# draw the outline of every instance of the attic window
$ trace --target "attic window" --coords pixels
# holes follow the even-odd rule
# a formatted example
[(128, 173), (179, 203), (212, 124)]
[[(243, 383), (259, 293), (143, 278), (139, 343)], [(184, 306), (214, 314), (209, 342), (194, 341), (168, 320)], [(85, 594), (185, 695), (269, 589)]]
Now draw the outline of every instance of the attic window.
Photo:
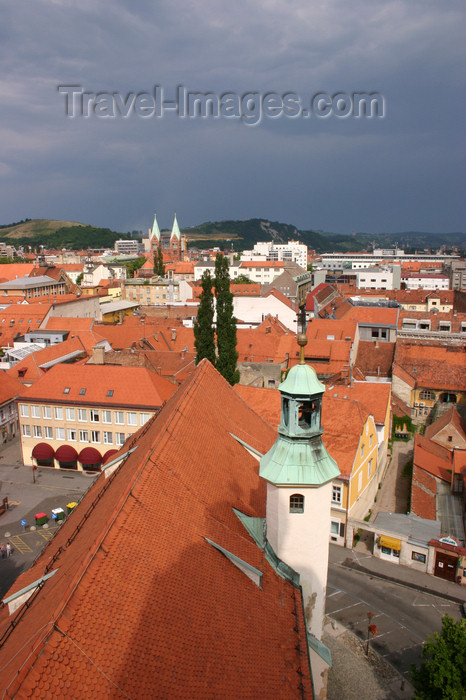
[(86, 388), (81, 388), (79, 392), (79, 395), (85, 395), (86, 393)]
[(113, 389), (109, 389), (107, 392), (106, 396), (109, 397), (113, 397), (114, 391)]
[(69, 394), (70, 392), (70, 387), (65, 387), (65, 390), (64, 388), (63, 394)]

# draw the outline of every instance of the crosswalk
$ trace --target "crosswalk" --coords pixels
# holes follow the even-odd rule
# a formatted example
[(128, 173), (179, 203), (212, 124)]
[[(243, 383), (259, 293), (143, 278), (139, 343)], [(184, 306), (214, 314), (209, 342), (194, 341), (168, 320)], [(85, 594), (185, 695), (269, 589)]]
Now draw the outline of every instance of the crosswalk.
[(34, 551), (25, 543), (21, 536), (10, 536), (9, 541), (14, 550), (15, 550), (21, 554), (23, 554)]
[(43, 539), (47, 542), (51, 540), (58, 526), (54, 526), (47, 529), (42, 529), (33, 531), (25, 532), (20, 535), (13, 535), (7, 538), (14, 551), (20, 554), (26, 554), (31, 553), (44, 545)]

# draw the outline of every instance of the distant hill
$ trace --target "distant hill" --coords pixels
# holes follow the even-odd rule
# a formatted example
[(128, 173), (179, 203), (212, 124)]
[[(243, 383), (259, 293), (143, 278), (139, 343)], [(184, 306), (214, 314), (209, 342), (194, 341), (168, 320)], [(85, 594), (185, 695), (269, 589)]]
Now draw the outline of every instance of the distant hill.
[[(292, 239), (300, 241), (318, 253), (329, 252), (353, 252), (371, 250), (373, 245), (380, 247), (391, 247), (397, 244), (408, 252), (426, 249), (436, 249), (443, 245), (449, 248), (455, 246), (462, 250), (466, 250), (466, 234), (460, 232), (436, 234), (421, 232), (405, 232), (376, 234), (363, 232), (345, 235), (317, 230), (302, 230), (293, 225), (257, 218), (252, 219), (207, 222), (183, 230), (190, 245), (202, 248), (217, 246), (224, 248), (233, 246), (236, 251), (252, 248), (256, 242), (264, 241), (287, 242)], [(81, 249), (103, 247), (113, 247), (115, 241), (127, 234), (76, 222), (38, 219), (23, 221), (8, 225), (0, 226), (0, 240), (11, 244), (35, 247), (41, 245), (52, 248)]]
[(237, 250), (250, 248), (259, 241), (272, 241), (284, 243), (291, 239), (298, 240), (317, 252), (351, 252), (371, 250), (374, 243), (378, 247), (390, 247), (396, 244), (407, 249), (437, 248), (441, 246), (456, 246), (462, 249), (466, 249), (466, 233), (453, 233), (437, 234), (417, 232), (406, 232), (377, 234), (371, 233), (354, 233), (349, 235), (313, 230), (302, 230), (292, 225), (261, 219), (249, 219), (247, 220), (230, 220), (215, 222), (208, 222), (183, 230), (190, 243), (201, 248), (216, 244), (225, 247), (226, 241), (231, 241)]
[(106, 228), (96, 227), (76, 222), (41, 219), (27, 220), (4, 226), (0, 226), (0, 240), (16, 246), (29, 246), (36, 247), (40, 245), (50, 248), (84, 249), (88, 248), (113, 247), (115, 242), (124, 235)]

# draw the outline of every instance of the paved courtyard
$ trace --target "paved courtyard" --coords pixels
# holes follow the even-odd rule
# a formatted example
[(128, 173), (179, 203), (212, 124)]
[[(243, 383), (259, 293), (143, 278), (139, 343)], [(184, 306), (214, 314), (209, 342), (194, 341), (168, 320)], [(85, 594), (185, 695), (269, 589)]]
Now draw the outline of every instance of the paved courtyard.
[[(51, 517), (52, 509), (63, 508), (66, 515), (68, 503), (79, 501), (95, 479), (95, 475), (90, 475), (73, 471), (61, 471), (49, 468), (40, 468), (33, 473), (32, 468), (22, 464), (19, 438), (0, 446), (0, 502), (7, 496), (10, 508), (0, 517), (0, 543), (5, 545), (9, 542), (12, 547), (13, 555), (8, 559), (0, 559), (0, 596), (4, 595), (19, 575), (30, 566), (51, 538), (58, 525)], [(36, 527), (35, 514), (45, 512), (49, 519), (45, 526)], [(26, 525), (21, 524), (26, 520)]]

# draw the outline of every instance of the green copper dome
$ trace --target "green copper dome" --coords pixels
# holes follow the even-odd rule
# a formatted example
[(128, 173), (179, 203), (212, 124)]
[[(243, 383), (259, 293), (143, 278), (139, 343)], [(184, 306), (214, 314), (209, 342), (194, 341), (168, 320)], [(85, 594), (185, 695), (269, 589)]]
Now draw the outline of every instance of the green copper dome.
[(323, 394), (325, 390), (325, 386), (318, 380), (316, 372), (311, 366), (304, 364), (297, 364), (290, 369), (284, 381), (279, 386), (280, 392), (284, 392), (291, 395), (304, 396), (311, 396), (317, 394)]

